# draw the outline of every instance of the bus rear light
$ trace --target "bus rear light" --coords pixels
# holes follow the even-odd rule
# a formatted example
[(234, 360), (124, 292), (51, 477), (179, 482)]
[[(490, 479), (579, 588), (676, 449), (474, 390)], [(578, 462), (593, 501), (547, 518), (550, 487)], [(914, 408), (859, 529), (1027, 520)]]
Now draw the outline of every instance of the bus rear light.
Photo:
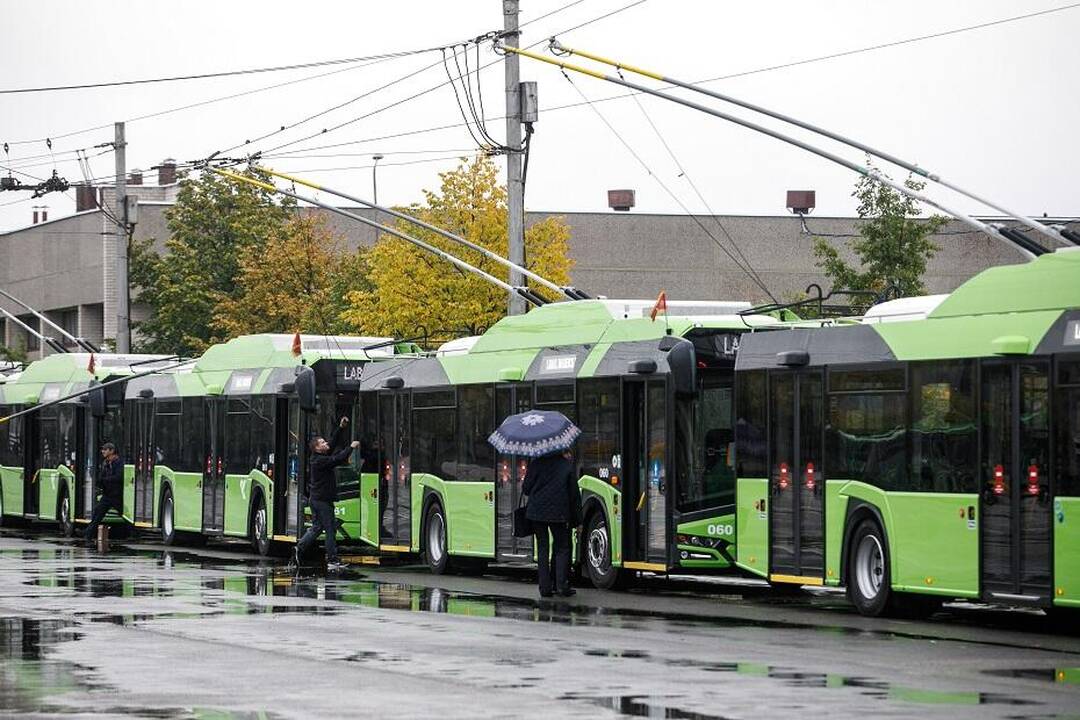
[(815, 471), (814, 465), (812, 462), (808, 462), (806, 468), (806, 474), (805, 487), (809, 490), (814, 490), (816, 486)]
[(517, 467), (517, 475), (519, 482), (524, 480), (527, 472), (528, 466), (527, 460), (519, 459)]
[(208, 455), (206, 461), (206, 465), (205, 474), (210, 475), (213, 468), (213, 464), (212, 455)]
[(223, 458), (219, 456), (216, 463), (216, 471), (218, 475), (221, 475), (223, 470)]
[(1034, 464), (1030, 464), (1027, 472), (1028, 476), (1027, 493), (1030, 495), (1036, 496), (1040, 494), (1039, 473), (1038, 466)]
[(789, 468), (786, 462), (781, 462), (779, 465), (779, 474), (778, 485), (781, 490), (786, 490), (789, 485)]
[(992, 489), (993, 495), (1003, 495), (1005, 492), (1004, 469), (1003, 465), (999, 464), (994, 466), (993, 474)]

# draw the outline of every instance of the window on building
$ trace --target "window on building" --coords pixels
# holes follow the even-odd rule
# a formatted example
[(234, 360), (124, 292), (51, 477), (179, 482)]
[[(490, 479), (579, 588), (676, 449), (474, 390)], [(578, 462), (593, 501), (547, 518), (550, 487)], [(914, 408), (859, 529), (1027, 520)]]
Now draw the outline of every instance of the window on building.
[(910, 433), (911, 449), (910, 481), (908, 489), (915, 491), (970, 493), (977, 492), (976, 466), (978, 446), (978, 429), (975, 393), (975, 365), (970, 361), (916, 363), (911, 365), (911, 389), (910, 393), (912, 413)]
[(619, 476), (619, 470), (613, 461), (620, 452), (620, 386), (618, 378), (581, 379), (578, 398), (578, 424), (582, 432), (577, 444), (577, 453), (583, 475), (590, 475), (609, 482), (612, 475)]
[(858, 480), (890, 490), (904, 490), (909, 488), (906, 446), (907, 440), (907, 418), (903, 368), (882, 370), (834, 371), (829, 373), (829, 425), (827, 431), (827, 457), (825, 466), (831, 478)]
[[(64, 331), (72, 336), (78, 337), (78, 308), (68, 308), (57, 312), (57, 318), (55, 321)], [(76, 347), (75, 341), (65, 335), (61, 334), (62, 338), (58, 338), (64, 346), (69, 348)]]
[(454, 390), (444, 391), (415, 391), (412, 396), (412, 473), (427, 473), (445, 480), (457, 480), (457, 446), (456, 419), (457, 413)]
[(494, 388), (488, 385), (461, 386), (458, 390), (458, 409), (459, 441), (456, 475), (459, 480), (493, 482), (495, 477), (495, 450), (487, 441), (494, 428)]
[[(25, 350), (29, 352), (34, 352), (41, 349), (41, 343), (39, 337), (33, 333), (27, 332), (20, 324), (19, 329), (20, 334), (25, 340)], [(32, 315), (23, 315), (18, 317), (22, 324), (27, 326), (36, 331), (40, 332), (40, 326), (38, 318)]]

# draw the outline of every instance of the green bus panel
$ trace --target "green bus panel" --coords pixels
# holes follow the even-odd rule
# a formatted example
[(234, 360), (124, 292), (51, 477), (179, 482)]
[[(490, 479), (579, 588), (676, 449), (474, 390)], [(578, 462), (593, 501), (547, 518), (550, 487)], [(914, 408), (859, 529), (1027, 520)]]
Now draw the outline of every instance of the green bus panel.
[(2, 485), (0, 489), (0, 501), (3, 505), (2, 512), (8, 515), (21, 515), (23, 511), (23, 473), (22, 468), (2, 467), (0, 471), (0, 481)]
[[(447, 543), (449, 552), (454, 555), (494, 557), (495, 521), (494, 482), (468, 482), (454, 481), (448, 482), (429, 474), (412, 474), (415, 499), (418, 495), (421, 501), (413, 503), (413, 549), (417, 551), (421, 523), (423, 488), (429, 488), (441, 498), (447, 521)], [(420, 488), (420, 493), (416, 492), (415, 488)]]
[(621, 492), (606, 481), (592, 476), (584, 475), (579, 480), (579, 488), (584, 498), (588, 496), (594, 496), (600, 500), (607, 519), (612, 566), (619, 568), (622, 564), (622, 537)]
[(1054, 604), (1059, 606), (1080, 608), (1080, 534), (1080, 498), (1072, 497), (1057, 497), (1054, 502), (1053, 512), (1054, 538)]
[[(225, 475), (225, 520), (224, 535), (246, 537), (249, 532), (249, 523), (253, 496), (260, 488), (265, 502), (270, 495), (267, 489), (270, 484), (269, 478), (257, 470), (253, 470), (249, 475)], [(268, 512), (272, 512), (272, 508), (267, 501)]]
[(768, 552), (769, 540), (768, 507), (765, 503), (771, 502), (768, 493), (768, 479), (758, 479), (738, 478), (736, 485), (737, 506), (736, 511), (736, 531), (738, 540), (736, 548), (736, 564), (743, 569), (766, 578), (769, 570), (769, 556)]
[(59, 470), (55, 469), (43, 469), (39, 472), (37, 480), (37, 487), (39, 495), (38, 518), (51, 520), (56, 518), (56, 512), (59, 483)]
[(363, 473), (360, 477), (360, 506), (361, 524), (359, 535), (361, 540), (372, 546), (377, 547), (379, 543), (379, 534), (380, 520), (378, 490), (379, 486), (379, 477), (377, 473)]
[[(679, 524), (675, 530), (678, 535), (691, 536), (691, 543), (677, 543), (679, 566), (688, 569), (709, 570), (730, 568), (730, 563), (719, 550), (711, 546), (717, 541), (723, 541), (729, 544), (728, 552), (733, 558), (735, 553), (735, 514), (730, 513)], [(687, 553), (691, 557), (684, 558), (682, 553)], [(704, 555), (709, 557), (692, 557), (695, 555)], [(692, 541), (697, 538), (697, 543)]]
[(827, 480), (825, 488), (825, 576), (824, 580), (826, 585), (836, 586), (840, 584), (843, 567), (843, 539), (849, 496), (841, 491), (850, 481), (843, 481)]
[[(864, 502), (876, 508), (884, 521), (890, 556), (891, 585), (894, 590), (946, 595), (954, 597), (977, 597), (979, 593), (979, 537), (977, 516), (969, 520), (968, 509), (973, 507), (978, 513), (978, 496), (974, 494), (890, 492), (859, 482), (847, 482), (838, 487), (838, 493)], [(847, 517), (830, 516), (826, 523), (843, 525)]]
[[(173, 493), (174, 513), (174, 523), (177, 530), (196, 532), (202, 531), (202, 473), (185, 473), (173, 472), (172, 477), (171, 488)], [(160, 500), (157, 506), (160, 513)]]
[(125, 521), (132, 522), (134, 518), (134, 487), (135, 471), (133, 465), (125, 465), (123, 475), (124, 479), (122, 509), (121, 515)]
[(340, 520), (341, 524), (337, 531), (336, 537), (338, 541), (355, 541), (360, 538), (361, 524), (361, 503), (359, 497), (355, 497), (336, 501), (334, 507), (335, 519)]
[[(74, 521), (75, 517), (75, 474), (71, 469), (65, 466), (61, 466), (58, 470), (58, 489), (64, 489), (68, 498), (68, 521)], [(55, 501), (53, 505), (57, 521), (59, 521), (58, 508)]]

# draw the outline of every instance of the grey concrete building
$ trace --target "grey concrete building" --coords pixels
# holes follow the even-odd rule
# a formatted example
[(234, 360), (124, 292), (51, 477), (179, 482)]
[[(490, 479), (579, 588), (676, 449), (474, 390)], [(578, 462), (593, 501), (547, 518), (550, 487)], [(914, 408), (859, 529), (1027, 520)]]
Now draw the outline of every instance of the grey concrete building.
[[(807, 216), (805, 226), (797, 216), (690, 216), (623, 212), (586, 213), (528, 212), (527, 225), (551, 216), (562, 217), (571, 228), (572, 283), (596, 296), (654, 298), (663, 288), (671, 299), (732, 299), (767, 300), (766, 294), (731, 258), (743, 258), (775, 298), (789, 298), (812, 283), (827, 284), (812, 255), (812, 236), (819, 235), (844, 248), (857, 230), (857, 218)], [(111, 188), (83, 189), (76, 214), (0, 233), (0, 287), (38, 309), (73, 334), (99, 345), (114, 337), (117, 290), (115, 280), (116, 245), (112, 221), (95, 205), (93, 193), (108, 208), (112, 203)], [(982, 269), (994, 265), (1023, 262), (1023, 255), (1011, 247), (953, 221), (934, 237), (940, 250), (931, 262), (925, 279), (929, 292), (947, 292)], [(163, 240), (168, 236), (165, 212), (174, 203), (178, 189), (174, 172), (165, 167), (157, 185), (129, 185), (129, 193), (139, 197), (140, 210), (133, 238)], [(327, 223), (353, 247), (370, 246), (376, 239), (371, 228), (328, 213)], [(41, 353), (38, 342), (14, 323), (0, 316), (0, 343), (10, 347), (26, 346), (33, 358)], [(0, 305), (31, 327), (39, 328), (38, 320), (2, 298)], [(134, 304), (131, 316), (136, 321), (144, 317), (146, 309)], [(354, 212), (373, 218), (371, 209), (350, 209)]]

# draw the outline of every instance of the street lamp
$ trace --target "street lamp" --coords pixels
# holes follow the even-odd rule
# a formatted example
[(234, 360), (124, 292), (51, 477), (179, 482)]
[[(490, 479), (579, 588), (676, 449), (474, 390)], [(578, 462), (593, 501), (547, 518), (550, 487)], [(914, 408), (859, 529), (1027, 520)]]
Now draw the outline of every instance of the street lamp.
[(372, 179), (373, 183), (373, 203), (377, 204), (378, 200), (377, 193), (377, 178), (376, 174), (378, 162), (384, 158), (382, 154), (377, 154), (373, 156), (373, 175)]

